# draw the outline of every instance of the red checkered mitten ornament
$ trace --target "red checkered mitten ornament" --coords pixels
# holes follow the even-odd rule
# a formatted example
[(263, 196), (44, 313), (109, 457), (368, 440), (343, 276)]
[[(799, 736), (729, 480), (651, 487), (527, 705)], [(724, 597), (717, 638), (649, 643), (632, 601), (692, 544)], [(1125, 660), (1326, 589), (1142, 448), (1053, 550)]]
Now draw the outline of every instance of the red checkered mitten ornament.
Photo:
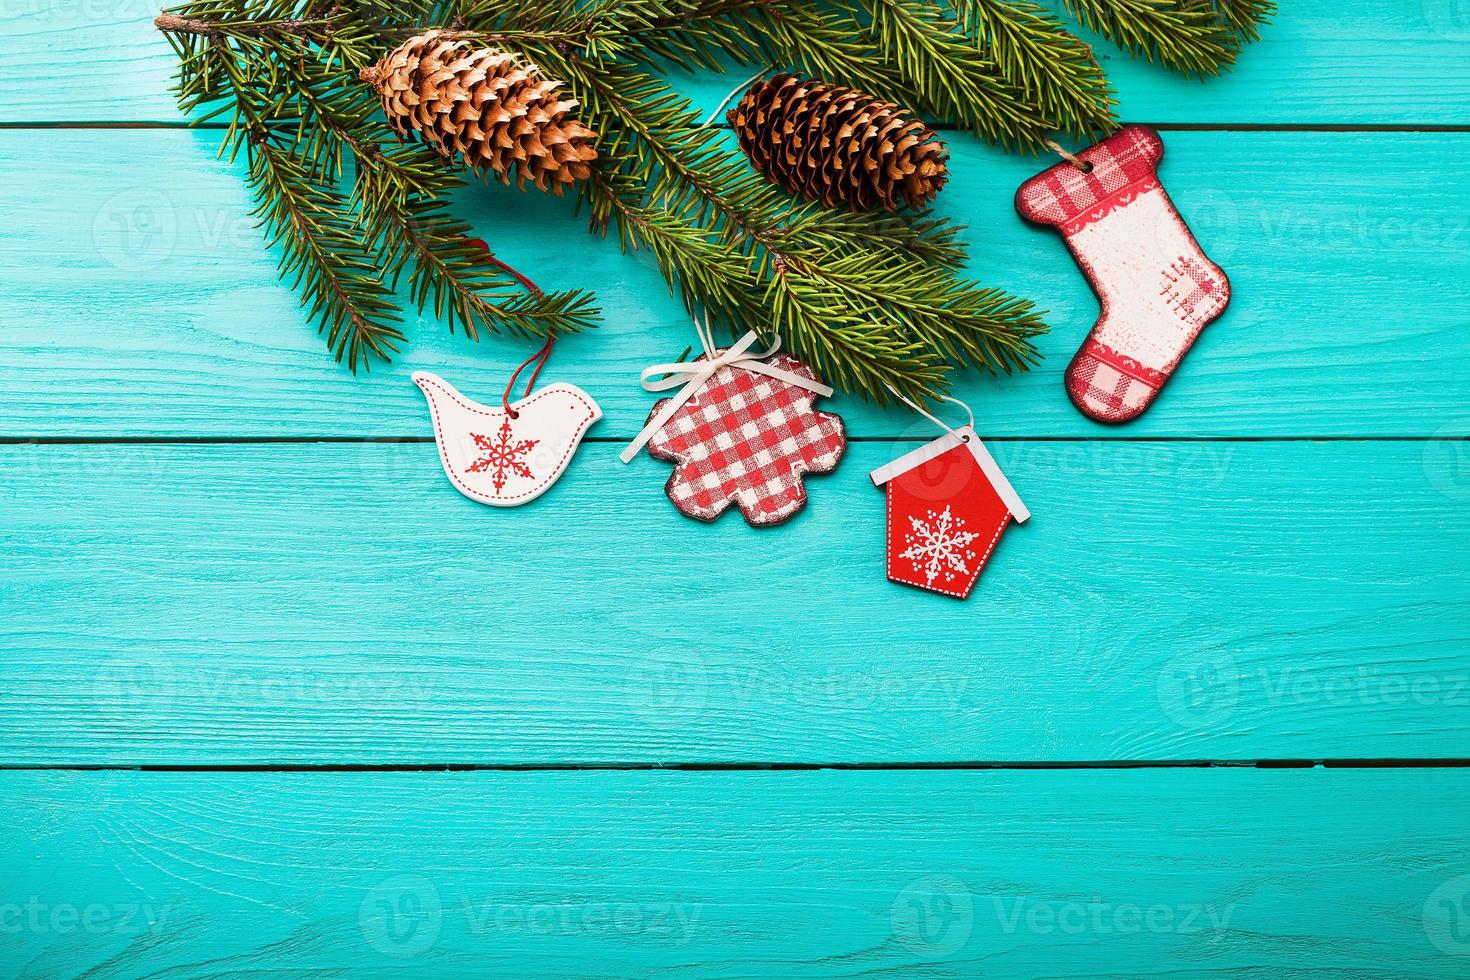
[(1058, 228), (1101, 303), (1101, 315), (1066, 371), (1065, 383), (1070, 398), (1082, 412), (1097, 421), (1115, 423), (1131, 420), (1146, 410), (1205, 325), (1221, 315), (1230, 298), (1230, 285), (1224, 273), (1204, 254), (1159, 181), (1156, 170), (1163, 155), (1163, 141), (1148, 127), (1132, 125), (1077, 155), (1082, 163), (1062, 162), (1023, 183), (1016, 196), (1017, 210), (1028, 220)]
[(657, 391), (684, 385), (676, 395), (655, 404), (645, 428), (620, 456), (627, 463), (646, 445), (651, 455), (677, 464), (665, 487), (668, 497), (683, 514), (711, 522), (734, 502), (751, 526), (775, 525), (789, 519), (806, 504), (803, 476), (833, 471), (845, 450), (845, 432), (841, 417), (812, 408), (813, 396), (832, 394), (806, 365), (785, 353), (775, 356), (780, 340), (763, 353), (748, 353), (757, 338), (752, 331), (728, 349), (714, 349), (705, 331), (700, 332), (707, 352), (694, 361), (653, 365), (642, 372), (641, 380), (646, 390)]
[[(946, 431), (945, 435), (870, 473), (875, 486), (887, 488), (886, 568), (889, 580), (963, 599), (969, 596), (982, 570), (1013, 518), (1018, 524), (1029, 519), (1029, 512), (975, 432), (972, 424)], [(935, 417), (922, 413), (942, 426)]]

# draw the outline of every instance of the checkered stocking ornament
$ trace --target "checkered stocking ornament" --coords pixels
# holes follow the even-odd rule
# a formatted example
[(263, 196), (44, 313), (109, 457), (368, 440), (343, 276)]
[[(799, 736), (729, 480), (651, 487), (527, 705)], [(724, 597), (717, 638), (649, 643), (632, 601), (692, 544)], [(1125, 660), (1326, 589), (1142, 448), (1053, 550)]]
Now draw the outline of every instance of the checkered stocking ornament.
[(1203, 328), (1222, 313), (1230, 299), (1230, 285), (1223, 271), (1206, 257), (1160, 183), (1156, 170), (1163, 155), (1163, 141), (1148, 127), (1130, 125), (1096, 145), (1024, 182), (1016, 196), (1017, 209), (1026, 220), (1057, 227), (1101, 302), (1101, 315), (1066, 371), (1065, 384), (1070, 397), (1081, 412), (1100, 422), (1123, 423), (1143, 414)]
[(706, 324), (695, 323), (706, 352), (694, 361), (658, 364), (645, 368), (640, 379), (645, 390), (660, 391), (682, 385), (678, 393), (655, 404), (642, 432), (620, 455), (626, 464), (646, 445), (651, 456), (677, 464), (666, 485), (666, 495), (684, 515), (712, 522), (734, 502), (751, 526), (781, 524), (807, 503), (803, 476), (833, 471), (845, 450), (845, 430), (840, 416), (813, 409), (813, 396), (833, 394), (807, 366), (788, 354), (778, 354), (779, 338), (766, 351), (751, 353), (757, 335), (750, 331), (729, 348), (715, 349)]

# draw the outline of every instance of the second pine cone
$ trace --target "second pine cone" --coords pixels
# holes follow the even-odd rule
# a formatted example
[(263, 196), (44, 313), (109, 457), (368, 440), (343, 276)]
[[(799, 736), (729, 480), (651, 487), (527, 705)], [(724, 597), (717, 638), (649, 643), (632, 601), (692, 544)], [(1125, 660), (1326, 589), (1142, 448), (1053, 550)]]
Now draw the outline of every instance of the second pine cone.
[(947, 180), (947, 149), (924, 124), (907, 116), (899, 107), (850, 89), (784, 74), (753, 85), (727, 117), (751, 163), (772, 182), (797, 195), (832, 206), (843, 202), (856, 212), (881, 208), (895, 212), (899, 206), (920, 207), (932, 200)]

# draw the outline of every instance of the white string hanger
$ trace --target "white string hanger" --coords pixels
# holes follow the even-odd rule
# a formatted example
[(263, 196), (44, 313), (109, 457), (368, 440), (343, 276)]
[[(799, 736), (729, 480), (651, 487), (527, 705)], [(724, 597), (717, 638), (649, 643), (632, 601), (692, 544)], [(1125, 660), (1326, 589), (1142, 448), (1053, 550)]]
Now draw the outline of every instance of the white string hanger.
[(710, 378), (727, 367), (741, 369), (768, 376), (825, 397), (830, 397), (834, 391), (825, 384), (764, 362), (781, 349), (781, 337), (774, 334), (772, 344), (764, 351), (752, 352), (752, 348), (760, 338), (753, 330), (746, 333), (730, 347), (717, 353), (707, 311), (702, 322), (698, 316), (694, 318), (695, 331), (704, 350), (703, 360), (662, 363), (648, 366), (640, 374), (640, 384), (648, 392), (657, 392), (684, 385), (648, 423), (619, 456), (624, 463), (630, 462), (647, 443)]
[[(960, 433), (910, 399), (900, 393), (890, 385), (885, 382), (885, 386), (896, 397), (916, 412), (928, 419), (949, 434), (967, 443), (971, 441), (971, 436), (967, 433)], [(964, 409), (968, 417), (968, 428), (973, 431), (975, 418), (972, 410), (966, 403), (956, 398), (943, 395), (938, 395), (939, 400), (959, 406)]]
[(709, 127), (735, 96), (771, 70), (771, 66), (767, 65), (738, 85), (727, 94), (705, 120), (695, 128), (702, 129)]

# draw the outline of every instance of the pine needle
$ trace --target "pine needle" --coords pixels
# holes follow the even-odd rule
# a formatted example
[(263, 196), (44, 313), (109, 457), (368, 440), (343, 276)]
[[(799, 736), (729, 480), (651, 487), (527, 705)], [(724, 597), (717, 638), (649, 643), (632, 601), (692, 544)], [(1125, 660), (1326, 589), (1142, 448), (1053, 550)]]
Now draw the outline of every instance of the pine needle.
[[(540, 336), (586, 329), (597, 320), (590, 293), (572, 290), (532, 294), (469, 242), (470, 230), (448, 204), (462, 180), (456, 165), (396, 138), (356, 75), (412, 34), (450, 23), (467, 42), (514, 49), (563, 82), (582, 119), (599, 132), (597, 168), (578, 190), (596, 233), (614, 231), (623, 249), (648, 249), (676, 295), (691, 309), (708, 309), (737, 329), (775, 330), (832, 383), (883, 403), (896, 391), (919, 401), (944, 392), (954, 368), (967, 365), (997, 374), (1026, 369), (1038, 359), (1033, 340), (1046, 327), (1030, 303), (964, 277), (965, 249), (955, 225), (927, 214), (857, 214), (795, 201), (766, 183), (719, 128), (699, 126), (699, 115), (654, 72), (776, 65), (903, 105), (932, 123), (949, 121), (1002, 146), (1033, 149), (1056, 130), (1081, 139), (1112, 128), (1114, 97), (1089, 47), (1029, 0), (356, 0), (193, 0), (157, 20), (179, 58), (176, 96), (186, 114), (226, 121), (222, 156), (246, 155), (249, 184), (269, 243), (281, 250), (281, 276), (295, 289), (338, 360), (357, 368), (398, 349), (404, 307), (439, 317), (454, 331)], [(1186, 73), (1212, 74), (1229, 65), (1275, 9), (1268, 0), (1065, 0), (1080, 21), (1132, 51)]]
[(1090, 29), (1100, 32), (1126, 50), (1185, 73), (1203, 76), (1216, 74), (1233, 63), (1239, 51), (1240, 39), (1232, 29), (1219, 21), (1208, 0), (1066, 0), (1067, 7)]
[(956, 0), (955, 6), (966, 29), (989, 54), (1004, 77), (1059, 130), (1078, 139), (1089, 139), (1109, 133), (1116, 125), (1113, 93), (1089, 46), (1062, 28), (1056, 19), (1028, 0)]

